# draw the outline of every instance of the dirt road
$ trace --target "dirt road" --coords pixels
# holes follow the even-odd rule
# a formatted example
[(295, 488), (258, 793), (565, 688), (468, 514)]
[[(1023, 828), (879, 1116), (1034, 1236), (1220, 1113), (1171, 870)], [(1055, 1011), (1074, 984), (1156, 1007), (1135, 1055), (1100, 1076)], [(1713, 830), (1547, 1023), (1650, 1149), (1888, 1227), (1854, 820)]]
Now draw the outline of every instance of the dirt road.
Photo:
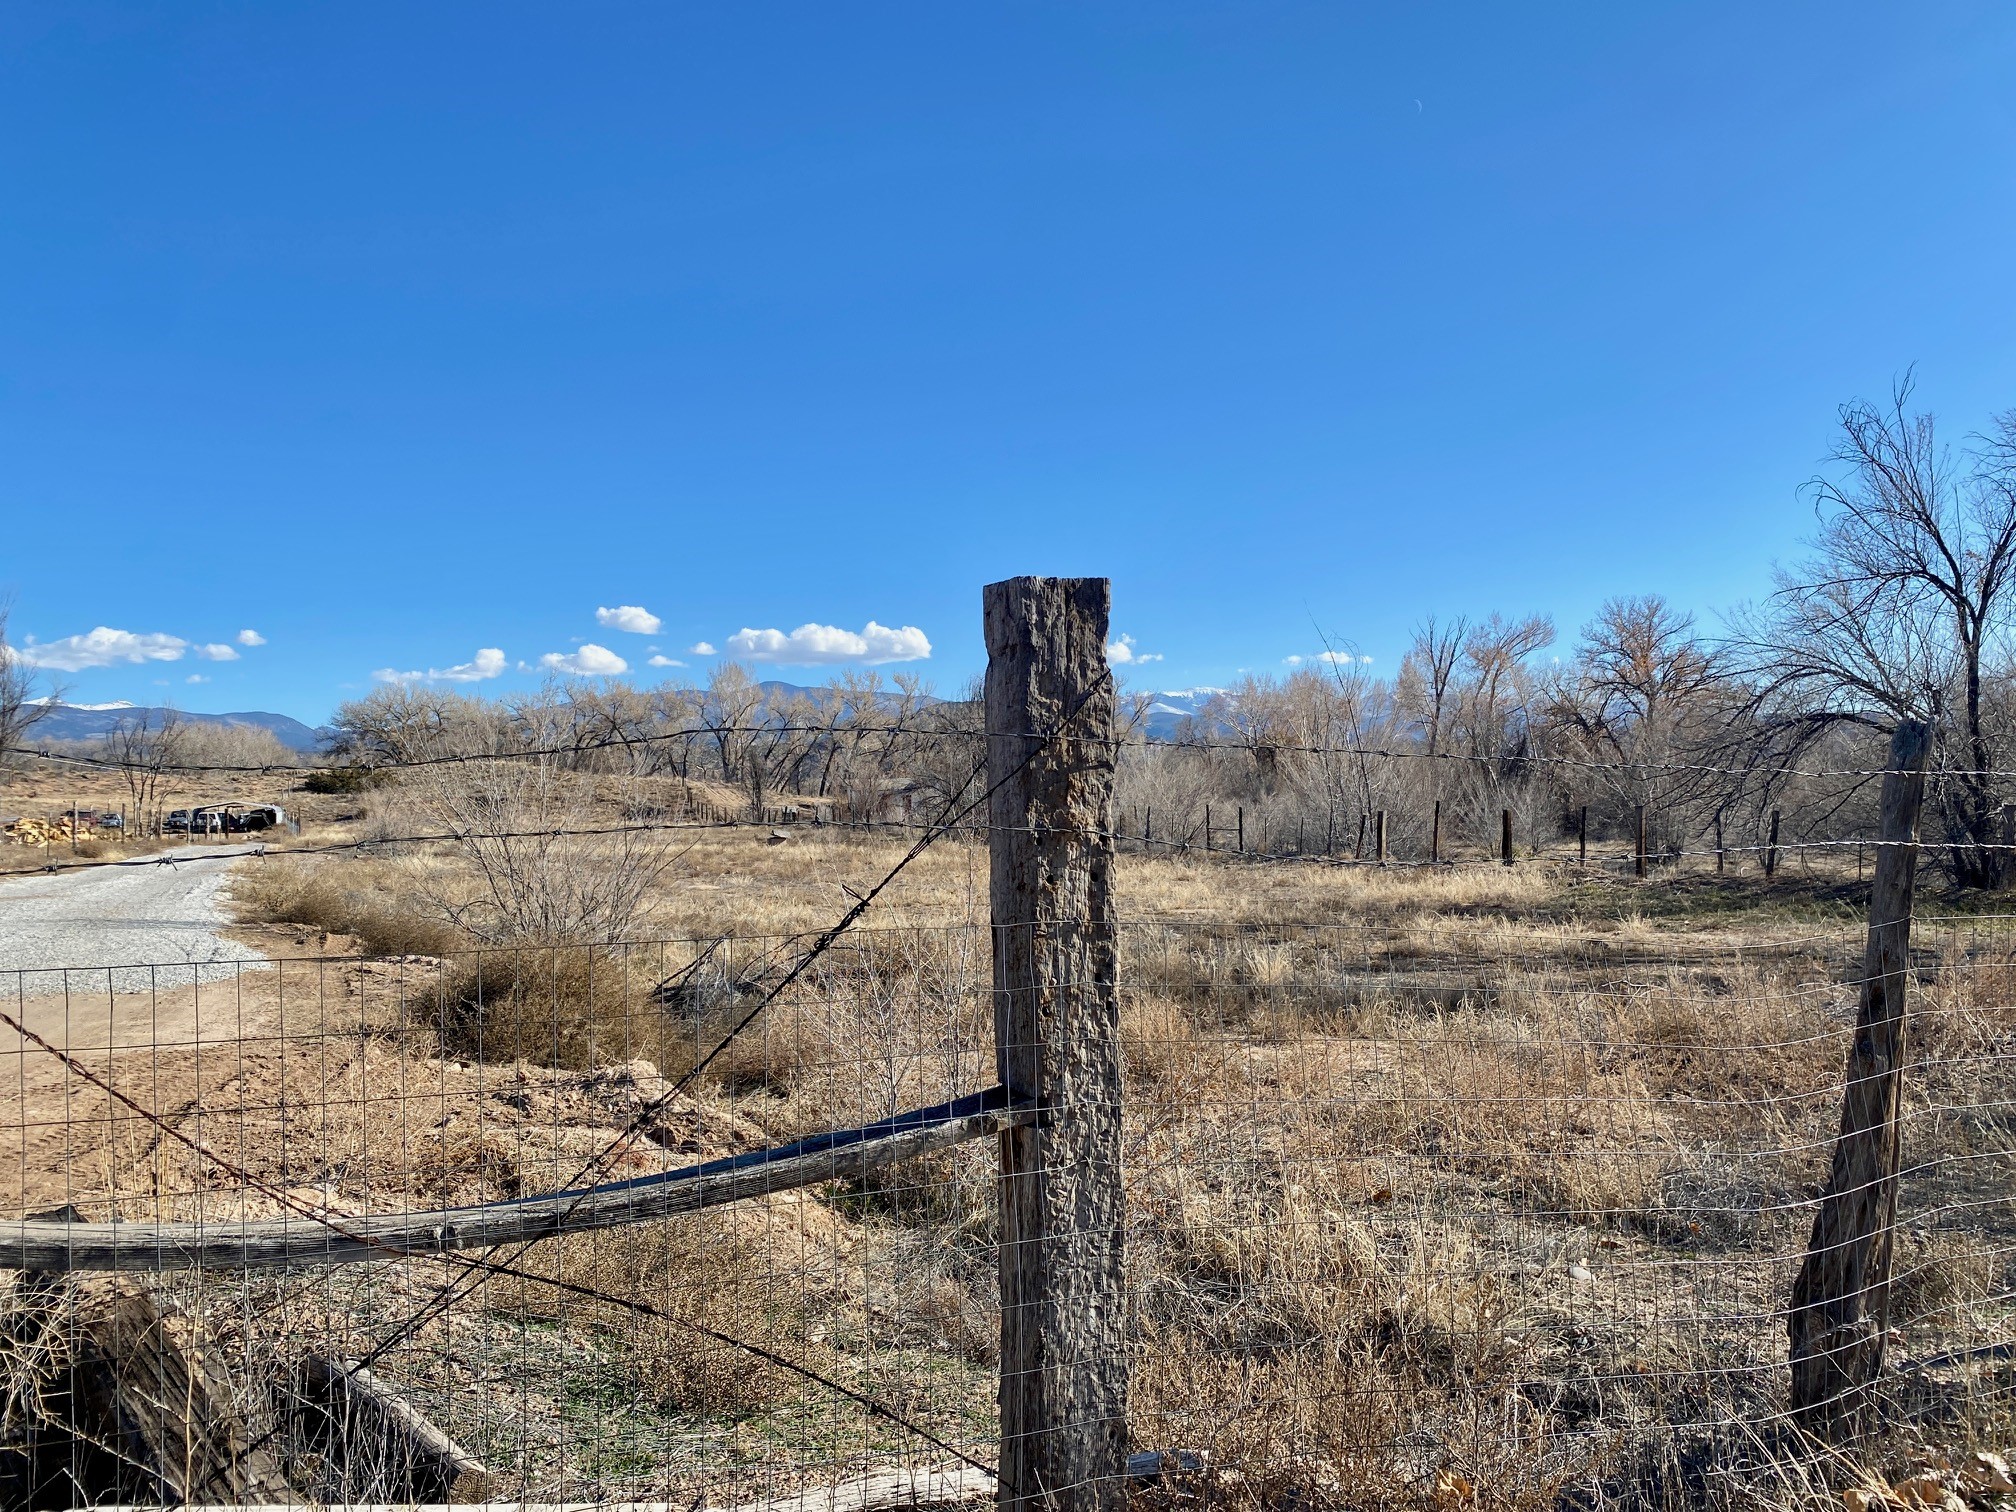
[(246, 962), (262, 960), (257, 951), (222, 936), (226, 922), (220, 899), (233, 859), (251, 852), (251, 846), (197, 847), (173, 854), (169, 864), (106, 867), (27, 877), (0, 883), (0, 987), (8, 998), (150, 992), (226, 980)]

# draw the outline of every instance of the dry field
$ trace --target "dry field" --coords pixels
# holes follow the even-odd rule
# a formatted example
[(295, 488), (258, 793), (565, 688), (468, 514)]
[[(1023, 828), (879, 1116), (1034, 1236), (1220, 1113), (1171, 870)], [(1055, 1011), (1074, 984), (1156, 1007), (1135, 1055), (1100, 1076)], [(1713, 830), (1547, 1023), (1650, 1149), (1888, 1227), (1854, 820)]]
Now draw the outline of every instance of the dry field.
[[(1387, 870), (1123, 855), (1120, 862), (1135, 1444), (1203, 1452), (1208, 1469), (1142, 1496), (1256, 1506), (1835, 1505), (1855, 1466), (1798, 1457), (1782, 1421), (1784, 1307), (1830, 1147), (1862, 941), (1853, 874), (1629, 879), (1558, 863)], [(248, 938), (281, 960), (157, 1009), (171, 1032), (143, 1046), (72, 1042), (78, 1061), (176, 1132), (32, 1051), (3, 1070), (22, 1111), (0, 1152), (0, 1198), (16, 1213), (71, 1202), (91, 1217), (229, 1220), (311, 1210), (331, 1216), (482, 1201), (686, 1164), (946, 1099), (993, 1082), (985, 847), (960, 837), (926, 850), (852, 931), (656, 1116), (637, 1120), (905, 850), (911, 837), (802, 827), (669, 832), (622, 946), (484, 944), (485, 869), (453, 843), (244, 862), (236, 891)], [(456, 1289), (457, 1264), (413, 1259), (283, 1275), (182, 1274), (157, 1283), (262, 1421), (302, 1354), (362, 1358), (491, 1470), (496, 1489), (557, 1500), (667, 1496), (716, 1506), (943, 1452), (832, 1388), (856, 1390), (940, 1439), (989, 1460), (995, 1339), (992, 1146), (980, 1143), (883, 1173), (700, 1216), (540, 1244), (518, 1264), (657, 1314), (510, 1277)], [(2009, 1446), (2015, 1385), (2006, 1350), (2016, 1276), (2016, 922), (1977, 915), (1922, 925), (1894, 1288), (1890, 1430), (1866, 1455), (1892, 1477), (1927, 1453)], [(381, 1466), (289, 1445), (291, 1478), (323, 1494), (399, 1491)], [(395, 796), (374, 795), (348, 820), (331, 807), (303, 845), (415, 832)], [(637, 866), (637, 854), (585, 846), (566, 859), (577, 873)], [(722, 1339), (755, 1345), (826, 1379), (820, 1384)]]

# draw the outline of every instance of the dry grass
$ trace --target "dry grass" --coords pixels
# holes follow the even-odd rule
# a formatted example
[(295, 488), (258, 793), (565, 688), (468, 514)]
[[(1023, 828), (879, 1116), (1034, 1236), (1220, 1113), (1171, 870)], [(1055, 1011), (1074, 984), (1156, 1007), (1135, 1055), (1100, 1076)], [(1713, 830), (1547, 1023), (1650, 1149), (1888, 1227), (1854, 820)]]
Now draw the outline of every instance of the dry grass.
[(340, 863), (269, 856), (237, 870), (232, 881), (232, 900), (240, 918), (250, 922), (293, 924), (322, 932), (326, 936), (347, 936), (362, 953), (375, 956), (440, 955), (461, 942), (460, 934), (445, 921), (423, 912), (398, 868), (394, 864), (353, 859)]
[[(1841, 1476), (1789, 1453), (1781, 1433), (1784, 1301), (1833, 1134), (1861, 931), (1825, 901), (1738, 910), (1681, 884), (1599, 884), (1547, 866), (1378, 871), (1125, 856), (1119, 864), (1135, 1442), (1213, 1452), (1210, 1501), (1273, 1506), (1785, 1505), (1822, 1498)], [(272, 1176), (349, 1211), (413, 1202), (489, 1200), (560, 1183), (776, 987), (817, 930), (895, 861), (901, 842), (801, 827), (779, 846), (743, 831), (704, 831), (646, 905), (657, 944), (450, 953), (440, 965), (358, 966), (317, 1039), (204, 1096), (205, 1137), (264, 1152)], [(666, 1316), (565, 1301), (549, 1287), (497, 1283), (387, 1363), (418, 1383), (438, 1358), (469, 1362), (472, 1391), (503, 1368), (509, 1330), (538, 1324), (575, 1376), (608, 1367), (617, 1401), (665, 1434), (632, 1481), (590, 1468), (581, 1425), (515, 1441), (527, 1487), (680, 1491), (695, 1436), (774, 1467), (840, 1431), (831, 1398), (700, 1330), (751, 1338), (945, 1426), (985, 1424), (995, 1330), (992, 1151), (975, 1147), (727, 1215), (541, 1247), (535, 1264)], [(855, 932), (776, 998), (649, 1138), (624, 1147), (622, 1175), (846, 1125), (983, 1086), (994, 1079), (983, 851), (957, 839), (928, 851)], [(2006, 1068), (2016, 1017), (2016, 938), (1972, 923), (1924, 931), (1893, 1322), (1899, 1354), (1921, 1359), (2006, 1334), (2016, 1282), (2016, 1137)], [(415, 853), (400, 860), (247, 868), (244, 907), (354, 938), (399, 904), (417, 865), (452, 895), (453, 857)], [(2012, 1418), (2006, 1364), (1933, 1371), (1896, 1410), (1926, 1437), (2005, 1434)], [(230, 1212), (234, 1198), (198, 1161), (171, 1150), (132, 1161), (129, 1211)], [(379, 1313), (333, 1295), (315, 1325), (336, 1339)], [(431, 1291), (423, 1277), (371, 1304), (394, 1317)]]

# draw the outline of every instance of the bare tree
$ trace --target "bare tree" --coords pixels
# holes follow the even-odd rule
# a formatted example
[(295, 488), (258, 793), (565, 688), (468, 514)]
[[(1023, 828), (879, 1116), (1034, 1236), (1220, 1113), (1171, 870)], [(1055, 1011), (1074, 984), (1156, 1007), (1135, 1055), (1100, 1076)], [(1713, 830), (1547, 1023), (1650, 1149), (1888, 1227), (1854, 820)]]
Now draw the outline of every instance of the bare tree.
[(183, 762), (183, 737), (187, 728), (173, 708), (159, 710), (158, 723), (152, 710), (120, 720), (103, 738), (107, 758), (118, 764), (128, 788), (132, 806), (132, 833), (141, 834), (159, 830), (158, 800), (161, 784), (168, 771)]
[(1883, 407), (1860, 400), (1842, 407), (1835, 459), (1843, 471), (1810, 484), (1821, 526), (1811, 559), (1778, 575), (1778, 588), (1763, 609), (1740, 614), (1732, 623), (1731, 647), (1753, 679), (1752, 709), (1760, 731), (1797, 753), (1829, 725), (1845, 721), (1887, 730), (1902, 718), (1931, 718), (1941, 735), (1935, 758), (1948, 775), (1934, 785), (1934, 804), (1946, 834), (1955, 879), (1964, 886), (2004, 888), (2016, 875), (1998, 820), (2001, 796), (1995, 776), (2001, 748), (1993, 698), (2009, 670), (2006, 600), (2016, 566), (2016, 411), (2004, 412), (1958, 461), (1936, 438), (1933, 415), (1910, 411), (1913, 383), (1907, 374)]
[(1412, 645), (1403, 659), (1394, 695), (1400, 710), (1419, 724), (1425, 752), (1430, 758), (1440, 754), (1458, 661), (1471, 629), (1467, 617), (1460, 616), (1445, 626), (1431, 615), (1416, 629)]
[(1610, 599), (1584, 629), (1574, 667), (1556, 681), (1550, 715), (1566, 746), (1588, 763), (1589, 774), (1618, 804), (1647, 808), (1650, 847), (1658, 855), (1674, 854), (1701, 817), (1696, 808), (1716, 789), (1707, 763), (1693, 760), (1718, 734), (1722, 678), (1713, 653), (1695, 633), (1695, 620), (1653, 595)]
[(0, 599), (0, 782), (10, 769), (12, 756), (29, 730), (47, 715), (52, 705), (60, 699), (62, 689), (52, 686), (39, 696), (36, 692), (37, 678), (34, 669), (9, 644), (6, 632), (12, 604)]

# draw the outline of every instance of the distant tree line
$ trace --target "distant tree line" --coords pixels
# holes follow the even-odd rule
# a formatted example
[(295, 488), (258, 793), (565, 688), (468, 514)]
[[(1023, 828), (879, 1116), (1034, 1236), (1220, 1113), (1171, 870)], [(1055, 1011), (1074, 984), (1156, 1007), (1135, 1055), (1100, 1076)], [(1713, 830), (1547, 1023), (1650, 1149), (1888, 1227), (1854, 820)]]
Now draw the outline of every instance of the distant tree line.
[[(1775, 591), (1711, 633), (1658, 595), (1613, 597), (1566, 643), (1544, 616), (1424, 617), (1390, 678), (1340, 651), (1276, 677), (1248, 676), (1209, 697), (1168, 739), (1147, 738), (1148, 694), (1128, 695), (1117, 802), (1123, 832), (1201, 844), (1209, 807), (1216, 844), (1244, 809), (1251, 849), (1356, 851), (1370, 816), (1383, 813), (1394, 856), (1425, 856), (1438, 810), (1444, 855), (1495, 847), (1504, 811), (1529, 845), (1587, 826), (1595, 837), (1633, 837), (1642, 807), (1651, 855), (1763, 844), (1770, 812), (1781, 813), (1784, 841), (1852, 839), (1872, 831), (1876, 783), (1857, 774), (1882, 766), (1888, 732), (1900, 718), (1931, 718), (1938, 733), (1926, 820), (1934, 857), (1962, 887), (2003, 889), (2016, 880), (2016, 656), (2012, 656), (2011, 576), (2016, 570), (2016, 410), (1950, 449), (1912, 404), (1908, 377), (1884, 403), (1843, 406), (1831, 471), (1808, 486), (1819, 527), (1805, 559), (1777, 571)], [(981, 751), (977, 690), (941, 701), (918, 678), (849, 672), (816, 689), (782, 692), (725, 663), (703, 685), (560, 681), (496, 700), (416, 684), (389, 685), (337, 709), (332, 760), (348, 767), (548, 749), (559, 769), (731, 786), (756, 810), (807, 797), (852, 817), (933, 816), (974, 780)], [(142, 769), (192, 760), (194, 725), (115, 730), (104, 747)], [(0, 653), (0, 738), (15, 744), (34, 720), (26, 668)]]

